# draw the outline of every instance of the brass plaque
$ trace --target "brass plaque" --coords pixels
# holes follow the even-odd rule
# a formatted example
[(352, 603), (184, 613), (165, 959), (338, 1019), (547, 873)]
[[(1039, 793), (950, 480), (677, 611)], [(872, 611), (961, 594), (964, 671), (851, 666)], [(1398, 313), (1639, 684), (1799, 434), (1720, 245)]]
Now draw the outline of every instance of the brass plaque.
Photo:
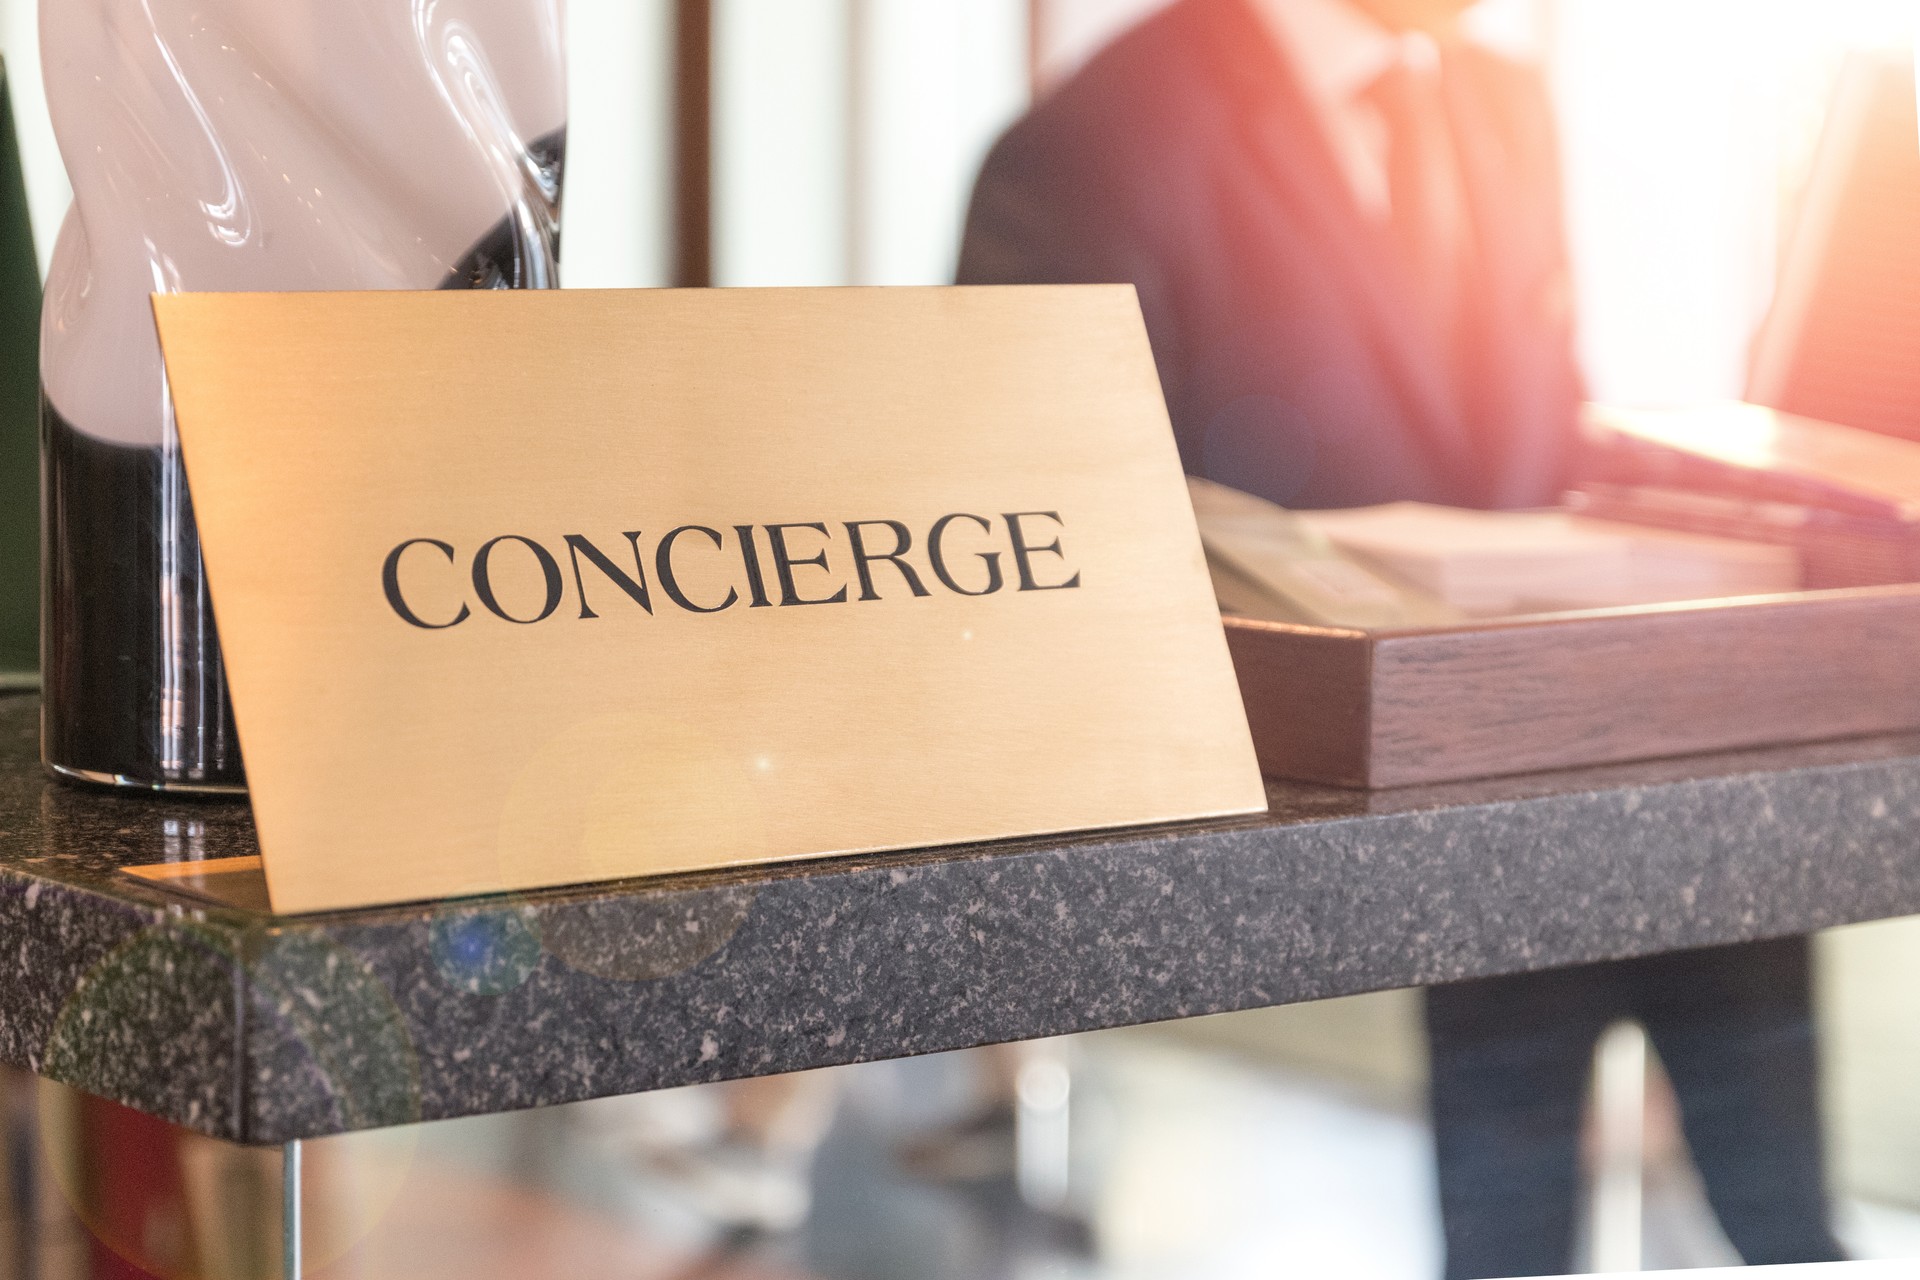
[(179, 295), (155, 300), (275, 911), (301, 913), (784, 860), (1261, 811), (1265, 797), (1137, 302), (1126, 287), (1067, 288)]

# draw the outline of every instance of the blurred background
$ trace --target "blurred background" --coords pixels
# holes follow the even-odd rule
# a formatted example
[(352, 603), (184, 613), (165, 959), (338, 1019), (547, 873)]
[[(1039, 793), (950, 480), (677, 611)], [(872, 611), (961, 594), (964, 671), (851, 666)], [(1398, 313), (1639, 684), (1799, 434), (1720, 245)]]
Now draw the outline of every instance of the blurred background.
[[(320, 1276), (1074, 1277), (1262, 1276), (1321, 1267), (1355, 1277), (1429, 1277), (1440, 1265), (1416, 995), (1386, 994), (978, 1054), (860, 1067), (758, 1087), (710, 1088), (314, 1144), (315, 1194), (339, 1196), (338, 1248), (317, 1257)], [(965, 203), (978, 165), (997, 133), (1157, 0), (568, 0), (573, 95), (564, 236), (567, 286), (941, 284), (952, 278)], [(1485, 38), (1548, 67), (1562, 114), (1583, 359), (1595, 399), (1647, 403), (1739, 397), (1751, 389), (1756, 334), (1773, 301), (1823, 133), (1863, 66), (1909, 80), (1917, 5), (1899, 0), (1488, 0), (1472, 18)], [(1844, 1240), (1860, 1255), (1920, 1258), (1920, 923), (1895, 922), (1833, 932), (1818, 943), (1826, 1103)], [(273, 1160), (210, 1147), (192, 1178), (138, 1220), (106, 1222), (20, 1153), (81, 1123), (70, 1095), (5, 1076), (7, 1159), (0, 1160), (0, 1276), (109, 1276), (119, 1254), (208, 1276), (249, 1275), (246, 1249), (203, 1248), (176, 1266), (181, 1233), (218, 1238), (235, 1206), (275, 1204)], [(1731, 1261), (1701, 1201), (1658, 1074), (1642, 1071), (1643, 1041), (1608, 1040), (1591, 1137), (1590, 1261), (1680, 1267)], [(38, 251), (44, 264), (69, 198), (40, 97), (33, 0), (0, 0), (0, 51), (7, 59)]]
[[(572, 96), (565, 230), (568, 286), (926, 284), (951, 282), (967, 195), (979, 163), (997, 133), (1115, 34), (1160, 6), (1161, 0), (568, 0)], [(1549, 68), (1561, 109), (1585, 360), (1596, 400), (1688, 401), (1743, 392), (1754, 329), (1771, 301), (1782, 244), (1848, 55), (1910, 51), (1915, 5), (1893, 0), (1487, 0), (1472, 16), (1483, 37)], [(8, 54), (40, 254), (48, 256), (68, 196), (41, 97), (35, 46), (36, 0), (0, 0), (0, 52)]]
[[(306, 1144), (308, 1274), (327, 1280), (530, 1280), (559, 1275), (654, 1280), (1237, 1280), (1288, 1274), (1419, 1280), (1440, 1274), (1440, 1233), (1424, 1104), (1424, 1048), (1415, 993), (1397, 992), (1041, 1042), (1004, 1055), (953, 1054), (329, 1139)], [(157, 1123), (0, 1069), (8, 1154), (0, 1172), (0, 1275), (28, 1280), (252, 1280), (277, 1274), (279, 1157), (158, 1130)], [(1841, 1240), (1856, 1258), (1920, 1258), (1920, 950), (1920, 925), (1900, 921), (1836, 931), (1819, 942), (1825, 1107)], [(1671, 1095), (1639, 1039), (1621, 1028), (1606, 1039), (1586, 1145), (1588, 1176), (1579, 1257), (1586, 1268), (1613, 1271), (1738, 1265), (1709, 1211), (1676, 1126)], [(167, 1151), (163, 1166), (80, 1173), (60, 1162), (82, 1128), (126, 1151)], [(1007, 1091), (1013, 1100), (1007, 1127), (995, 1119)]]

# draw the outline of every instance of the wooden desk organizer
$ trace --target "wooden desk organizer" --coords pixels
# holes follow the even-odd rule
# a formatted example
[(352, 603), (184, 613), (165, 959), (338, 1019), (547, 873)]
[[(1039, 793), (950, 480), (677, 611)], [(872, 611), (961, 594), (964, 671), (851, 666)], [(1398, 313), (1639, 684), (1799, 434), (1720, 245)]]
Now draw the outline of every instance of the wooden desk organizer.
[(1263, 772), (1271, 776), (1362, 788), (1384, 788), (1920, 729), (1920, 586), (1894, 586), (1614, 609), (1486, 621), (1449, 628), (1373, 632), (1228, 618), (1227, 631)]

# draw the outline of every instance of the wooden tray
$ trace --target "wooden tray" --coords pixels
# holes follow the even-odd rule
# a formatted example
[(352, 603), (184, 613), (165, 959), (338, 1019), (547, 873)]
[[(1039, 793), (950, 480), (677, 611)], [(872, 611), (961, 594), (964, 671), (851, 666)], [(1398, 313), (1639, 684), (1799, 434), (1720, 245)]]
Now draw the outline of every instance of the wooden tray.
[(1366, 788), (1384, 788), (1753, 747), (1920, 729), (1920, 586), (1896, 586), (1544, 615), (1437, 629), (1371, 632), (1228, 618), (1227, 631), (1263, 772), (1271, 776)]

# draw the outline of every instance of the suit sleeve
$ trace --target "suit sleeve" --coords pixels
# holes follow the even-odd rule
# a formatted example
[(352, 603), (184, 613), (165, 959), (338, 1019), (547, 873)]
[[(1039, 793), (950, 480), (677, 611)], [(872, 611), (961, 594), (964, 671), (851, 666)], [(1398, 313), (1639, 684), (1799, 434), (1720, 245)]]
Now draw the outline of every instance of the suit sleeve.
[(1016, 127), (990, 154), (977, 181), (966, 224), (957, 277), (959, 284), (1132, 284), (1138, 293), (1166, 397), (1174, 403), (1187, 374), (1177, 288), (1179, 272), (1146, 209), (1150, 167), (1144, 161), (1118, 164), (1094, 140), (1079, 146), (1067, 141), (1042, 142), (1028, 121)]
[(1555, 333), (1569, 354), (1567, 376), (1575, 401), (1585, 396), (1584, 379), (1574, 359), (1576, 303), (1557, 107), (1545, 75), (1534, 67), (1500, 63), (1508, 77), (1513, 105), (1506, 115), (1518, 132), (1511, 144), (1515, 152), (1525, 158), (1525, 180), (1529, 188), (1543, 193), (1540, 218), (1545, 247), (1541, 256), (1547, 268), (1538, 300), (1540, 322)]

